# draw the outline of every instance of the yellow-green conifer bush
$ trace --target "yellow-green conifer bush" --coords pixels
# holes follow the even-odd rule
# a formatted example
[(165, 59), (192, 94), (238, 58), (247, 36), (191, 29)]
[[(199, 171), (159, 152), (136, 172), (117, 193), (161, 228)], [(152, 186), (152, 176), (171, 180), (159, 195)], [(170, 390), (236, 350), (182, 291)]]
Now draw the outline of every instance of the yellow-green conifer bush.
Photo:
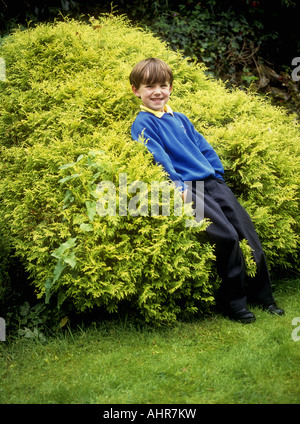
[[(19, 258), (30, 275), (38, 297), (56, 301), (62, 309), (66, 303), (81, 312), (97, 306), (113, 312), (125, 303), (130, 311), (140, 313), (149, 321), (166, 322), (174, 320), (181, 312), (190, 313), (207, 310), (213, 302), (213, 295), (218, 283), (215, 271), (213, 249), (205, 239), (205, 224), (200, 227), (186, 227), (188, 216), (173, 213), (173, 197), (171, 195), (170, 216), (153, 216), (150, 212), (151, 193), (141, 190), (139, 199), (148, 198), (148, 210), (143, 217), (142, 202), (135, 204), (136, 191), (127, 194), (128, 205), (134, 205), (139, 214), (120, 214), (120, 178), (126, 174), (127, 185), (141, 180), (148, 188), (153, 181), (163, 182), (167, 179), (161, 167), (154, 165), (151, 156), (143, 145), (130, 140), (130, 126), (139, 109), (138, 100), (131, 93), (128, 76), (133, 66), (146, 57), (155, 56), (167, 61), (174, 70), (175, 80), (171, 106), (187, 114), (207, 139), (213, 144), (225, 164), (227, 179), (255, 221), (268, 258), (273, 268), (295, 267), (297, 263), (297, 245), (299, 215), (297, 193), (299, 185), (299, 129), (292, 119), (263, 101), (238, 91), (229, 94), (219, 82), (208, 79), (199, 65), (191, 64), (150, 34), (130, 26), (126, 19), (109, 16), (88, 23), (69, 21), (41, 25), (25, 31), (17, 31), (2, 44), (0, 52), (6, 63), (6, 81), (0, 81), (0, 124), (1, 158), (0, 168), (1, 228), (5, 242), (4, 264), (12, 251)], [(97, 207), (104, 198), (110, 202), (109, 194), (99, 189), (101, 183), (111, 182), (116, 189), (116, 214), (101, 216)]]
[[(217, 284), (215, 275), (213, 250), (204, 237), (204, 226), (195, 229), (185, 226), (190, 217), (172, 213), (173, 187), (171, 193), (170, 216), (152, 216), (150, 212), (134, 216), (128, 211), (126, 216), (118, 214), (119, 204), (115, 215), (100, 216), (96, 205), (101, 199), (98, 187), (101, 182), (113, 182), (119, 199), (120, 175), (125, 176), (128, 184), (140, 181), (149, 185), (154, 181), (165, 182), (165, 175), (160, 167), (156, 166), (144, 146), (131, 140), (130, 127), (138, 108), (129, 86), (128, 76), (132, 67), (150, 46), (149, 54), (157, 54), (165, 49), (158, 40), (129, 27), (125, 20), (109, 17), (90, 25), (77, 22), (62, 22), (55, 25), (41, 25), (34, 29), (16, 33), (2, 46), (0, 55), (6, 60), (7, 81), (1, 83), (1, 118), (0, 127), (1, 149), (1, 220), (5, 223), (3, 233), (9, 242), (9, 252), (15, 251), (29, 273), (39, 297), (45, 297), (47, 302), (54, 299), (61, 308), (66, 304), (82, 311), (99, 306), (109, 311), (117, 311), (120, 305), (126, 303), (129, 311), (138, 312), (148, 320), (167, 322), (174, 320), (180, 312), (193, 313), (207, 310), (213, 301), (213, 291)], [(131, 200), (134, 206), (136, 191), (128, 192), (128, 206)]]

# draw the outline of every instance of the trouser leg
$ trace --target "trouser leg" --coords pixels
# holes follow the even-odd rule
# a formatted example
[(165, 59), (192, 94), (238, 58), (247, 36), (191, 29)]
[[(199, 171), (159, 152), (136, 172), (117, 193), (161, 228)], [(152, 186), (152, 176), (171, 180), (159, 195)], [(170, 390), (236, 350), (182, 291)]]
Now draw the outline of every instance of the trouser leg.
[[(209, 219), (212, 223), (207, 229), (207, 234), (210, 240), (215, 246), (217, 271), (222, 279), (219, 295), (223, 303), (228, 305), (231, 309), (236, 310), (246, 306), (248, 292), (256, 303), (264, 304), (268, 304), (274, 301), (271, 290), (270, 278), (264, 254), (260, 242), (249, 215), (237, 200), (232, 192), (223, 180), (205, 180), (204, 187), (204, 216)], [(257, 266), (257, 272), (255, 278), (248, 278), (247, 293), (245, 287), (245, 281), (246, 279), (244, 258), (238, 243), (243, 239), (247, 239), (250, 246), (254, 251), (253, 256)], [(197, 201), (200, 201), (195, 189), (193, 189), (194, 201), (194, 205), (197, 209)]]

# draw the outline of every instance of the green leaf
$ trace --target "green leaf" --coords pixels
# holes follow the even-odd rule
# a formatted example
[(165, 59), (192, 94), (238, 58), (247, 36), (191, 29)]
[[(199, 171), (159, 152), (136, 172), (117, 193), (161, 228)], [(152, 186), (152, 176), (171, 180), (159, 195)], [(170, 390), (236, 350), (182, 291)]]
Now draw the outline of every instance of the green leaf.
[(72, 192), (68, 189), (66, 192), (65, 198), (64, 198), (63, 202), (64, 204), (63, 209), (67, 208), (72, 201), (74, 200), (74, 196)]
[(83, 158), (84, 158), (85, 155), (82, 154), (77, 158), (76, 163), (77, 163)]
[(93, 231), (93, 225), (91, 224), (82, 223), (80, 226), (80, 230), (81, 229), (86, 232)]
[(66, 268), (66, 264), (61, 260), (59, 260), (56, 265), (53, 274), (53, 278), (52, 282), (50, 286), (50, 290), (51, 289), (53, 285), (59, 278), (61, 274), (64, 270)]
[(52, 278), (48, 278), (45, 284), (45, 303), (48, 304), (50, 300), (51, 296), (51, 290), (56, 281), (58, 280), (62, 272), (63, 272), (67, 265), (61, 260), (58, 260), (54, 269)]
[(70, 176), (67, 176), (59, 180), (60, 183), (64, 183), (68, 181), (79, 177), (81, 175), (77, 173)]
[(60, 170), (67, 169), (74, 166), (75, 164), (75, 162), (71, 162), (73, 163), (68, 163), (60, 166), (59, 168)]
[(45, 303), (48, 304), (50, 300), (51, 295), (50, 292), (51, 289), (53, 284), (53, 278), (49, 278), (46, 280), (45, 287)]
[(76, 246), (76, 239), (78, 238), (74, 237), (76, 238), (71, 238), (66, 241), (67, 242), (62, 243), (58, 249), (50, 255), (58, 259), (61, 259), (65, 252), (67, 250), (71, 248)]
[(73, 252), (68, 256), (64, 256), (63, 259), (64, 262), (69, 265), (73, 268), (75, 267), (76, 263), (76, 261), (75, 252)]
[(97, 202), (93, 201), (94, 202), (88, 201), (87, 200), (86, 205), (88, 217), (91, 222), (93, 222), (96, 212), (96, 210)]

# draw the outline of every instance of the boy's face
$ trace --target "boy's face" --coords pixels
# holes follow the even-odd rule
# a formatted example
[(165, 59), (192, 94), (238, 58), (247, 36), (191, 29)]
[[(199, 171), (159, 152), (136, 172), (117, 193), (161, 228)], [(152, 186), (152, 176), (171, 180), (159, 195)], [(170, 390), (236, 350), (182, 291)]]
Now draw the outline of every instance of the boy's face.
[(135, 95), (140, 98), (145, 106), (153, 110), (158, 111), (164, 111), (164, 105), (168, 102), (172, 88), (168, 82), (163, 83), (141, 84), (139, 88), (132, 86), (132, 90)]

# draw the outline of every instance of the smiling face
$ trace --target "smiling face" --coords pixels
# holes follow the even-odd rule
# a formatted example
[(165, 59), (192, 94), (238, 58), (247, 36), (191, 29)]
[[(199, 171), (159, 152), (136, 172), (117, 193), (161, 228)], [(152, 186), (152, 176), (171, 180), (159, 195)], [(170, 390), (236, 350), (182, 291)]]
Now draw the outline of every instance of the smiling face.
[(158, 111), (164, 111), (164, 107), (170, 98), (170, 94), (172, 90), (172, 85), (171, 87), (168, 81), (163, 83), (158, 83), (140, 84), (138, 90), (133, 84), (132, 87), (133, 93), (142, 100), (143, 105), (153, 110)]
[(133, 69), (129, 77), (133, 92), (136, 96), (140, 98), (145, 106), (155, 111), (164, 111), (164, 107), (169, 100), (173, 82), (173, 73), (170, 67), (166, 63), (159, 59), (155, 58), (148, 58), (138, 63)]

